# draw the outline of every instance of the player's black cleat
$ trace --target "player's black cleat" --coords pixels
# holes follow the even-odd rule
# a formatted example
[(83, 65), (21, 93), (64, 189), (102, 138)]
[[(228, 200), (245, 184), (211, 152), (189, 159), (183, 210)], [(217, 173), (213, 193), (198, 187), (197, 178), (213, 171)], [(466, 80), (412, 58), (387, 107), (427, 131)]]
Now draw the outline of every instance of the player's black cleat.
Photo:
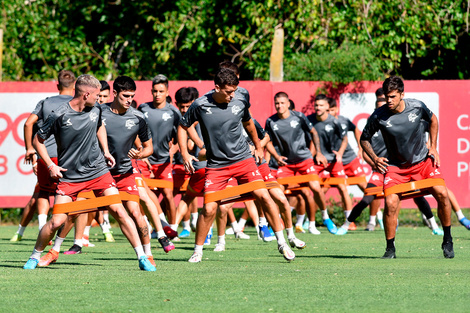
[(442, 243), (442, 247), (443, 253), (445, 258), (450, 258), (448, 259), (454, 258), (453, 242), (451, 241), (446, 241)]
[(64, 252), (64, 254), (80, 254), (82, 249), (79, 245), (75, 244), (69, 249), (69, 250)]
[(395, 250), (394, 250), (387, 248), (384, 255), (380, 258), (385, 259), (392, 259), (396, 258)]

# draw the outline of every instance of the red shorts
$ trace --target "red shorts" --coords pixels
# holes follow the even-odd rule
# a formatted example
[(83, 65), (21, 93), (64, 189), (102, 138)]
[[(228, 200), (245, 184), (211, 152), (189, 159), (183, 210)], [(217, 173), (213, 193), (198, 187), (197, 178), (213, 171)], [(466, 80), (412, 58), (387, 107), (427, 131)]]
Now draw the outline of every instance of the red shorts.
[(173, 188), (179, 190), (186, 180), (190, 179), (191, 175), (185, 171), (184, 165), (180, 164), (174, 164), (172, 173), (173, 177)]
[[(40, 190), (43, 191), (50, 192), (54, 192), (56, 189), (58, 181), (57, 179), (53, 179), (50, 175), (49, 169), (47, 167), (43, 159), (38, 159), (37, 164), (37, 177), (39, 185)], [(55, 165), (59, 164), (58, 163), (58, 159), (55, 157), (51, 159)]]
[(316, 170), (319, 174), (318, 175), (322, 178), (334, 177), (345, 178), (346, 176), (344, 171), (343, 164), (340, 162), (333, 162), (328, 164), (326, 168), (322, 165), (318, 165), (314, 164), (315, 171)]
[(113, 175), (114, 181), (115, 179), (116, 186), (119, 191), (127, 192), (128, 194), (140, 196), (137, 188), (136, 181), (137, 176), (133, 173), (129, 173), (127, 174), (123, 174)]
[(362, 166), (359, 159), (357, 158), (354, 159), (354, 160), (349, 163), (345, 165), (343, 164), (344, 171), (347, 177), (356, 177), (365, 176)]
[(89, 181), (73, 183), (74, 182), (59, 182), (57, 186), (56, 194), (64, 196), (68, 196), (72, 198), (72, 201), (75, 201), (79, 193), (82, 192), (94, 191), (95, 196), (99, 196), (106, 190), (112, 187), (116, 187), (116, 183), (109, 172), (96, 178)]
[(229, 166), (220, 168), (206, 168), (205, 183), (205, 192), (217, 191), (225, 189), (230, 178), (235, 178), (239, 184), (242, 184), (259, 180), (263, 181), (263, 178), (260, 173), (253, 158), (250, 158), (233, 164)]
[(204, 191), (205, 178), (205, 174), (206, 168), (202, 168), (194, 172), (190, 177), (187, 190), (186, 193), (191, 196), (196, 196), (202, 194)]
[(172, 172), (173, 168), (173, 164), (168, 162), (169, 163), (155, 164), (150, 165), (152, 166), (151, 171), (152, 171), (154, 175), (154, 179), (159, 179), (168, 181), (173, 182), (173, 177)]
[(317, 174), (316, 170), (315, 169), (313, 159), (307, 159), (307, 160), (294, 164), (289, 164), (285, 166), (279, 167), (278, 171), (277, 172), (277, 177), (280, 178), (294, 176), (296, 175)]
[(374, 171), (369, 179), (368, 184), (372, 184), (378, 187), (383, 186), (384, 182), (384, 176), (382, 173)]
[(258, 166), (259, 171), (263, 178), (265, 182), (271, 182), (276, 181), (276, 177), (274, 176), (273, 175), (267, 163), (265, 163)]
[(150, 178), (151, 171), (149, 169), (147, 163), (141, 160), (136, 160), (137, 168), (142, 176), (142, 177), (146, 178)]
[(443, 178), (443, 176), (440, 169), (433, 165), (433, 159), (429, 157), (421, 162), (414, 165), (408, 166), (399, 167), (395, 166), (390, 166), (387, 168), (388, 170), (385, 175), (384, 184), (384, 190), (399, 184), (431, 178)]

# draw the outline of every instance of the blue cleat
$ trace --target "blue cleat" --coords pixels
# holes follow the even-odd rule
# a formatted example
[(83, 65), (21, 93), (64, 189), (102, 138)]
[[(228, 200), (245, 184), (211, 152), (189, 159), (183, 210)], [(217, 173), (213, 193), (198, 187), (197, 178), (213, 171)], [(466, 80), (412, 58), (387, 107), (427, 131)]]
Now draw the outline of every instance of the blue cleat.
[(190, 236), (190, 231), (185, 229), (183, 229), (179, 235), (180, 238), (186, 238)]
[(260, 231), (260, 235), (264, 242), (269, 242), (274, 240), (274, 236), (272, 236), (270, 232), (268, 227), (265, 225), (261, 226), (259, 226)]
[(144, 271), (156, 271), (156, 267), (153, 265), (151, 263), (148, 259), (147, 256), (141, 256), (139, 259), (139, 268)]
[(302, 226), (303, 229), (308, 229), (310, 225), (310, 222), (308, 218), (307, 217), (304, 221), (304, 222)]
[(348, 231), (349, 230), (342, 227), (341, 227), (336, 231), (335, 235), (346, 235)]
[(434, 229), (432, 230), (432, 234), (435, 235), (443, 236), (444, 234), (443, 230), (439, 228)]
[(271, 236), (275, 236), (274, 232), (270, 226), (268, 228), (271, 235)]
[(459, 222), (465, 227), (470, 230), (470, 220), (465, 217), (459, 220)]
[(327, 228), (330, 233), (335, 234), (336, 234), (337, 230), (337, 229), (336, 225), (332, 222), (332, 220), (328, 218), (329, 219), (324, 219), (323, 222)]
[(204, 240), (204, 245), (210, 245), (212, 236), (213, 235), (212, 228), (213, 227), (211, 227), (209, 232), (207, 236), (206, 237), (205, 242)]
[(34, 270), (37, 266), (39, 261), (38, 259), (30, 258), (26, 263), (23, 268), (23, 269), (30, 270)]

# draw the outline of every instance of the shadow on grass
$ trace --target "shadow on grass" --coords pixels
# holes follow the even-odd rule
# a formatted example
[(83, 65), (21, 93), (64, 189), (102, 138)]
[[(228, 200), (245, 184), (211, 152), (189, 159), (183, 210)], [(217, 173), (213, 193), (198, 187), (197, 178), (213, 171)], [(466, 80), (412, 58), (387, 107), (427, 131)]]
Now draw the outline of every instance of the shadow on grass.
[(300, 258), (324, 258), (343, 259), (380, 259), (381, 256), (374, 257), (368, 256), (348, 255), (304, 255), (299, 257)]
[[(63, 269), (70, 266), (89, 266), (100, 267), (105, 266), (101, 264), (87, 263), (65, 262), (63, 263), (55, 263), (54, 265), (45, 267), (39, 267), (37, 268), (52, 269)], [(14, 263), (12, 264), (2, 264), (1, 263), (0, 268), (23, 268), (25, 262), (22, 262), (10, 260), (6, 260), (5, 263)], [(15, 264), (21, 264), (19, 265), (13, 265)]]

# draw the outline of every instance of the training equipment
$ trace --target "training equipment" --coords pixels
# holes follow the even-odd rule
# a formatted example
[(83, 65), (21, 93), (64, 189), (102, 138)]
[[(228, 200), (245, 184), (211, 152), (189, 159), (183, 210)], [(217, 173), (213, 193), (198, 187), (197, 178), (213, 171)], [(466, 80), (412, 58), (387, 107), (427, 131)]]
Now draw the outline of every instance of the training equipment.
[(148, 256), (141, 256), (139, 259), (139, 268), (144, 271), (156, 271), (156, 267), (155, 266), (151, 264), (147, 257)]
[(52, 249), (50, 249), (48, 253), (42, 257), (41, 258), (39, 261), (38, 266), (43, 267), (44, 267), (56, 262), (57, 261), (60, 253)]

